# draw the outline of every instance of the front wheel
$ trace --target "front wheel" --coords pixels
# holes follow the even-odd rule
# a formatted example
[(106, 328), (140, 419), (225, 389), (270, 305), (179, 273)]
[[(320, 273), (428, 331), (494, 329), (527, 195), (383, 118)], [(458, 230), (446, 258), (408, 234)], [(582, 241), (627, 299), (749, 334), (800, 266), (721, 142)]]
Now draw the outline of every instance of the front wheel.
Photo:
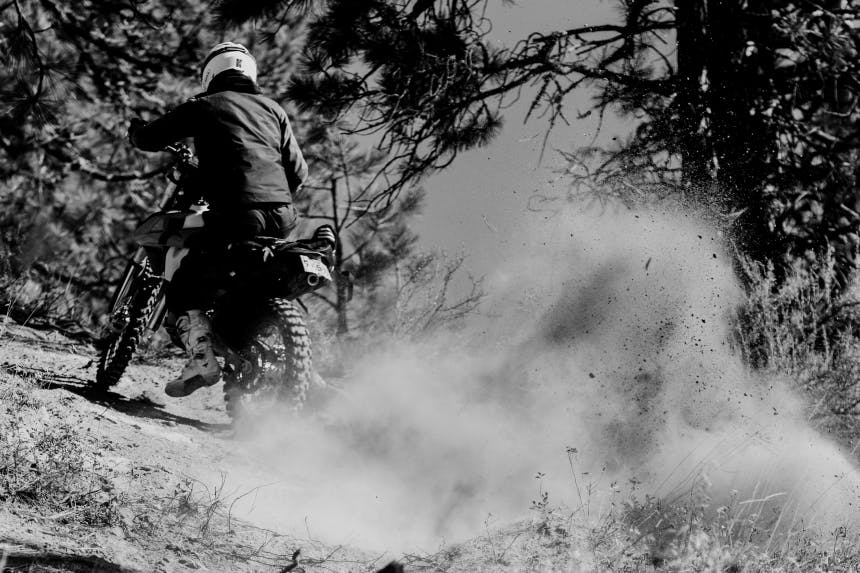
[(287, 404), (294, 410), (299, 410), (304, 404), (312, 377), (312, 365), (310, 339), (304, 317), (293, 301), (276, 298), (267, 301), (261, 310), (242, 330), (244, 334), (235, 354), (228, 358), (224, 373), (224, 389), (226, 408), (231, 417), (236, 418), (242, 410), (254, 403), (261, 406), (263, 402), (274, 401)]
[(136, 279), (125, 300), (120, 302), (112, 317), (112, 328), (105, 341), (105, 345), (100, 355), (94, 388), (105, 391), (119, 382), (145, 333), (153, 310), (160, 294), (161, 279), (145, 269)]

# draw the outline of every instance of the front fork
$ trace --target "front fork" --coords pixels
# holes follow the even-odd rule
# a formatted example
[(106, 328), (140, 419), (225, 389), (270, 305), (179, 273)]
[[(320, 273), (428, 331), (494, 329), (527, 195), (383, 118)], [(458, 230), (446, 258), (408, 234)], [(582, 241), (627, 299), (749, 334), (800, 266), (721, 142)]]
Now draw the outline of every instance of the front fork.
[(148, 257), (146, 250), (140, 246), (129, 260), (121, 281), (119, 286), (114, 293), (110, 306), (110, 311), (112, 315), (122, 308), (131, 291), (132, 286), (146, 269)]
[[(122, 330), (127, 319), (128, 307), (128, 298), (134, 296), (136, 283), (146, 272), (153, 272), (154, 257), (143, 247), (138, 247), (128, 263), (119, 286), (115, 292), (110, 307), (112, 328), (116, 330)], [(159, 297), (150, 316), (147, 326), (151, 331), (158, 330), (166, 315), (166, 290), (163, 283), (159, 293)]]

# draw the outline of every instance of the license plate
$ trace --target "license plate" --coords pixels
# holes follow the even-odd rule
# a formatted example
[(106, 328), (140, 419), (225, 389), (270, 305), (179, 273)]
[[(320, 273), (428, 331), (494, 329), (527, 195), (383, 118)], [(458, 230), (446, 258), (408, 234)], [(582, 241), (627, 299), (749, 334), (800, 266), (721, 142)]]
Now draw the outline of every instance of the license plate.
[(313, 258), (303, 255), (299, 255), (304, 271), (310, 273), (318, 275), (329, 281), (332, 280), (328, 269), (321, 260)]

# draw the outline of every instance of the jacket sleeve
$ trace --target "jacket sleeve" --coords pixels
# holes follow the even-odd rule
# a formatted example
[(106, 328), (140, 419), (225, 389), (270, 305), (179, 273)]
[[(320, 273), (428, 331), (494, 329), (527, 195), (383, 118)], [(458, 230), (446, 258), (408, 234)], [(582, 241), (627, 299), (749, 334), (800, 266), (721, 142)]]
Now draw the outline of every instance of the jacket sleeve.
[(284, 115), (284, 144), (282, 148), (282, 162), (291, 192), (296, 192), (306, 180), (308, 175), (308, 167), (291, 127), (289, 120)]
[(200, 125), (199, 117), (200, 113), (199, 104), (196, 100), (189, 100), (161, 117), (137, 129), (131, 136), (131, 141), (135, 147), (145, 151), (160, 151), (165, 147), (178, 141), (194, 136)]

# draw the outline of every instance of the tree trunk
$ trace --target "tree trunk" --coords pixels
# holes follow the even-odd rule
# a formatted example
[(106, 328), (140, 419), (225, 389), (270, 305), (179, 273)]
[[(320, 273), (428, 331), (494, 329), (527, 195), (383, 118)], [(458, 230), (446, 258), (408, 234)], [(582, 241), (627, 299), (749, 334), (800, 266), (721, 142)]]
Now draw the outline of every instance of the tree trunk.
[(342, 270), (343, 258), (343, 252), (339, 240), (335, 251), (336, 289), (336, 303), (337, 325), (336, 333), (339, 337), (349, 332), (348, 313), (349, 293), (349, 275)]
[(679, 87), (676, 105), (679, 119), (679, 139), (683, 184), (696, 203), (707, 205), (717, 214), (737, 216), (732, 234), (741, 250), (760, 260), (768, 258), (775, 251), (762, 178), (772, 143), (767, 138), (767, 128), (760, 117), (749, 114), (762, 90), (763, 66), (769, 65), (757, 52), (757, 42), (766, 38), (770, 26), (769, 5), (751, 9), (744, 0), (676, 0)]
[(676, 103), (680, 123), (679, 152), (681, 160), (684, 193), (690, 195), (689, 199), (699, 200), (707, 197), (711, 178), (710, 166), (712, 153), (707, 143), (706, 122), (704, 115), (704, 84), (707, 80), (707, 71), (706, 64), (709, 48), (707, 34), (707, 0), (676, 0), (675, 7), (677, 27), (677, 72), (680, 82)]
[(709, 0), (709, 36), (712, 44), (707, 65), (710, 79), (707, 104), (711, 112), (711, 139), (718, 168), (716, 182), (725, 200), (725, 211), (738, 214), (732, 234), (740, 249), (757, 260), (771, 260), (776, 254), (775, 237), (771, 225), (763, 175), (769, 172), (767, 166), (776, 142), (769, 140), (769, 129), (762, 114), (751, 114), (763, 92), (772, 65), (764, 51), (770, 31), (770, 2), (763, 2), (754, 9), (749, 8), (745, 0)]
[(342, 242), (340, 238), (341, 222), (338, 217), (338, 194), (337, 179), (332, 177), (330, 181), (330, 189), (332, 205), (332, 223), (338, 237), (335, 254), (335, 288), (336, 292), (335, 309), (337, 321), (336, 331), (337, 337), (347, 334), (349, 330), (348, 317), (349, 289), (349, 278), (343, 269), (343, 253)]

